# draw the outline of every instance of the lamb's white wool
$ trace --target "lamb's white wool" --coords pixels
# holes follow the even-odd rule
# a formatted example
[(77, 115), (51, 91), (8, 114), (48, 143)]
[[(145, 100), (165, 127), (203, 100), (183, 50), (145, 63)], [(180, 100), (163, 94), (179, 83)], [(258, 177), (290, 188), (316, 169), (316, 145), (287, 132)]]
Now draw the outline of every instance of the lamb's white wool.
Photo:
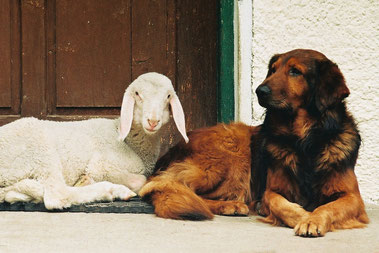
[[(63, 208), (76, 204), (94, 201), (121, 199), (126, 200), (135, 195), (146, 181), (146, 177), (151, 174), (160, 151), (160, 128), (169, 121), (169, 104), (174, 112), (179, 110), (180, 117), (174, 116), (175, 121), (179, 127), (184, 124), (184, 116), (181, 107), (173, 108), (173, 100), (178, 100), (170, 80), (166, 77), (157, 73), (147, 73), (137, 78), (125, 91), (122, 112), (128, 111), (128, 114), (121, 115), (121, 119), (94, 119), (72, 122), (57, 122), (40, 120), (33, 118), (24, 118), (0, 127), (0, 202), (6, 201), (11, 203), (19, 201), (30, 201), (39, 202), (43, 201), (48, 209)], [(84, 175), (96, 183), (80, 187), (71, 187)], [(185, 133), (185, 129), (178, 130)], [(188, 139), (184, 133), (183, 138)], [(129, 108), (123, 106), (128, 104)]]

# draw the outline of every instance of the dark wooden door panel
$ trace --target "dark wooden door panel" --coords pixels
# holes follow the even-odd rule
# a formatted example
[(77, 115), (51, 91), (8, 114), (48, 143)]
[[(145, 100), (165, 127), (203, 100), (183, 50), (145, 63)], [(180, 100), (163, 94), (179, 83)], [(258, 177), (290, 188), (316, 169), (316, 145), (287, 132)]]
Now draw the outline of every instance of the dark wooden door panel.
[(21, 55), (22, 77), (22, 95), (21, 116), (30, 116), (43, 117), (46, 113), (46, 92), (45, 88), (46, 80), (46, 51), (45, 22), (45, 9), (46, 11), (45, 1), (41, 0), (36, 0), (32, 1), (21, 1), (21, 11), (22, 15), (21, 20), (21, 45), (22, 51)]
[[(218, 15), (219, 1), (215, 0), (209, 0), (205, 1), (197, 0), (183, 0), (176, 1), (175, 12), (175, 41), (171, 42), (176, 44), (175, 63), (175, 74), (174, 79), (176, 83), (176, 90), (179, 97), (186, 115), (186, 124), (187, 130), (191, 130), (207, 126), (213, 125), (217, 123), (217, 90), (218, 76), (217, 72), (218, 66), (217, 56), (218, 48)], [(163, 142), (169, 144), (163, 147), (162, 152), (164, 153), (167, 147), (177, 142), (181, 137), (172, 123), (169, 127), (168, 134), (163, 138)]]
[(84, 0), (80, 1), (68, 0), (56, 0), (54, 4), (49, 5), (48, 23), (55, 22), (55, 26), (51, 26), (48, 30), (55, 29), (49, 42), (52, 53), (56, 52), (51, 58), (54, 63), (49, 65), (50, 76), (49, 85), (57, 94), (51, 94), (49, 114), (107, 114), (114, 111), (105, 108), (118, 108), (121, 103), (123, 92), (129, 83), (142, 73), (154, 71), (169, 75), (170, 78), (175, 79), (175, 31), (174, 20), (175, 8), (174, 1), (128, 1), (114, 0), (110, 1), (96, 0)]
[(178, 91), (185, 110), (189, 129), (194, 129), (215, 124), (217, 121), (217, 99), (218, 67), (217, 63), (218, 41), (218, 11), (219, 1), (215, 0), (200, 1), (186, 0), (177, 1), (176, 11), (177, 15), (177, 73)]
[(174, 77), (172, 68), (175, 64), (174, 54), (175, 50), (174, 17), (174, 1), (170, 0), (171, 1), (132, 1), (132, 74), (132, 79), (136, 78), (141, 74), (152, 71), (161, 73), (167, 75), (172, 79)]
[(20, 86), (21, 88), (20, 77), (20, 19), (19, 12), (20, 5), (18, 1), (6, 0), (2, 0), (0, 6), (0, 125), (11, 121), (19, 117), (20, 117)]
[[(112, 117), (118, 116), (124, 90), (136, 77), (145, 72), (154, 71), (167, 75), (172, 81), (185, 111), (187, 130), (216, 124), (217, 118), (217, 83), (218, 19), (219, 1), (215, 0), (76, 0), (40, 0), (26, 1), (0, 0), (0, 125), (22, 116), (33, 116), (44, 119), (63, 120), (73, 120), (99, 116)], [(169, 144), (163, 150), (181, 138), (174, 124), (170, 123), (168, 132), (162, 139)]]
[(0, 67), (0, 107), (6, 107), (10, 108), (12, 99), (11, 96), (12, 95), (11, 90), (11, 59), (10, 30), (11, 26), (10, 9), (10, 5), (9, 1), (2, 1), (2, 4), (0, 6)]
[(131, 32), (130, 1), (124, 0), (88, 0), (84, 1), (70, 0), (56, 0), (56, 7), (56, 77), (56, 107), (120, 107), (122, 96), (127, 84), (131, 81), (130, 59), (131, 55)]

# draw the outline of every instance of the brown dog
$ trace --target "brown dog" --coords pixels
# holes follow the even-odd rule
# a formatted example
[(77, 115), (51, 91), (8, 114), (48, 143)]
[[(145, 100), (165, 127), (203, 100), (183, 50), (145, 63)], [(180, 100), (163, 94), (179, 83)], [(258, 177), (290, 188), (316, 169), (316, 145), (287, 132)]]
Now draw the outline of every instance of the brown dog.
[(159, 160), (156, 167), (158, 171), (141, 190), (139, 194), (153, 203), (157, 215), (165, 218), (202, 220), (212, 218), (213, 214), (236, 215), (246, 215), (248, 211), (247, 206), (265, 216), (264, 221), (274, 224), (282, 224), (295, 228), (295, 234), (303, 236), (322, 236), (328, 231), (339, 228), (363, 227), (368, 221), (354, 172), (354, 168), (360, 144), (360, 137), (352, 116), (347, 111), (343, 100), (349, 93), (342, 75), (337, 66), (320, 53), (312, 50), (296, 50), (280, 55), (276, 55), (270, 60), (269, 69), (266, 79), (256, 90), (261, 105), (267, 108), (266, 116), (263, 125), (258, 127), (251, 127), (241, 124), (220, 125), (195, 131), (189, 134), (190, 143), (180, 143)]
[(208, 128), (196, 130), (188, 133), (189, 143), (181, 142), (159, 160), (156, 167), (158, 171), (139, 192), (140, 196), (150, 200), (155, 208), (155, 212), (158, 216), (166, 218), (200, 220), (211, 219), (213, 214), (232, 215), (246, 215), (250, 212), (247, 204), (251, 203), (250, 170), (251, 163), (250, 144), (250, 138), (258, 133), (260, 127), (251, 127), (239, 123), (227, 125), (223, 124)]
[(256, 91), (260, 105), (267, 108), (266, 115), (260, 134), (263, 141), (261, 145), (260, 170), (267, 170), (267, 185), (262, 199), (261, 214), (267, 216), (263, 221), (274, 224), (284, 224), (295, 229), (295, 235), (314, 237), (321, 236), (334, 229), (362, 227), (369, 222), (360, 194), (354, 169), (361, 140), (355, 123), (351, 115), (347, 111), (343, 99), (349, 95), (349, 91), (345, 84), (344, 78), (338, 67), (321, 53), (310, 50), (295, 50), (279, 55), (274, 55), (270, 61), (268, 73), (266, 78)]

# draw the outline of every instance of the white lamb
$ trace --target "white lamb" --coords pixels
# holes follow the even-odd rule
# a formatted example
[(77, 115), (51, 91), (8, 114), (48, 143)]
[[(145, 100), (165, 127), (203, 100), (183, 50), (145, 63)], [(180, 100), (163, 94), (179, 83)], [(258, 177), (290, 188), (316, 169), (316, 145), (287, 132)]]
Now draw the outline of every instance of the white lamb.
[[(146, 181), (146, 177), (151, 174), (160, 151), (160, 134), (156, 134), (169, 120), (169, 105), (171, 105), (173, 117), (179, 131), (187, 142), (183, 109), (170, 81), (166, 76), (156, 73), (147, 73), (140, 76), (126, 89), (123, 99), (120, 119), (94, 119), (72, 122), (57, 122), (40, 120), (33, 118), (24, 118), (0, 127), (0, 202), (44, 202), (46, 209), (61, 209), (76, 204), (98, 201), (111, 201), (115, 199), (126, 200), (135, 195)], [(93, 182), (87, 186), (73, 187), (83, 176)]]

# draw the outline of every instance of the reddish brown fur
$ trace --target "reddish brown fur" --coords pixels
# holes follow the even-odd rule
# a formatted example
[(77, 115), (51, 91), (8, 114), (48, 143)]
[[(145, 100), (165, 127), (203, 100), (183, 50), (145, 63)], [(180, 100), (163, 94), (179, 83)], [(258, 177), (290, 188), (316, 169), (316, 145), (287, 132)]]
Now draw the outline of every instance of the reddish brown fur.
[(274, 56), (270, 62), (269, 71), (265, 81), (257, 89), (260, 104), (267, 108), (266, 117), (260, 133), (266, 141), (263, 148), (266, 152), (268, 161), (266, 189), (262, 199), (262, 205), (259, 212), (267, 217), (262, 220), (272, 224), (284, 224), (295, 229), (295, 235), (312, 237), (317, 236), (322, 236), (327, 232), (335, 229), (363, 227), (369, 222), (359, 190), (354, 168), (360, 143), (360, 137), (353, 119), (346, 109), (343, 100), (349, 93), (341, 73), (337, 66), (320, 53), (312, 50), (295, 50), (284, 54)]
[(369, 222), (359, 190), (354, 170), (360, 144), (360, 137), (353, 118), (347, 111), (343, 99), (350, 94), (341, 73), (337, 66), (320, 53), (312, 50), (296, 50), (280, 55), (276, 55), (271, 59), (266, 79), (257, 90), (267, 85), (266, 94), (258, 94), (260, 104), (268, 109), (263, 125), (256, 127), (249, 127), (243, 124), (220, 125), (194, 131), (189, 134), (190, 143), (179, 143), (157, 162), (158, 171), (139, 192), (141, 196), (152, 201), (157, 215), (165, 218), (202, 220), (212, 218), (213, 214), (234, 215), (247, 215), (249, 208), (266, 217), (262, 221), (277, 225), (284, 224), (295, 229), (296, 235), (313, 237), (320, 236), (334, 229), (363, 227)]
[(213, 214), (232, 215), (247, 215), (249, 211), (247, 204), (251, 203), (250, 172), (251, 155), (250, 150), (250, 137), (258, 132), (259, 127), (250, 127), (241, 123), (228, 124), (222, 124), (212, 127), (193, 131), (188, 134), (190, 140), (188, 144), (180, 143), (166, 154), (158, 163), (167, 164), (156, 175), (149, 179), (148, 183), (142, 188), (139, 194), (145, 198), (150, 198), (155, 208), (156, 214), (161, 217), (179, 219), (190, 219), (199, 220), (212, 218)]

